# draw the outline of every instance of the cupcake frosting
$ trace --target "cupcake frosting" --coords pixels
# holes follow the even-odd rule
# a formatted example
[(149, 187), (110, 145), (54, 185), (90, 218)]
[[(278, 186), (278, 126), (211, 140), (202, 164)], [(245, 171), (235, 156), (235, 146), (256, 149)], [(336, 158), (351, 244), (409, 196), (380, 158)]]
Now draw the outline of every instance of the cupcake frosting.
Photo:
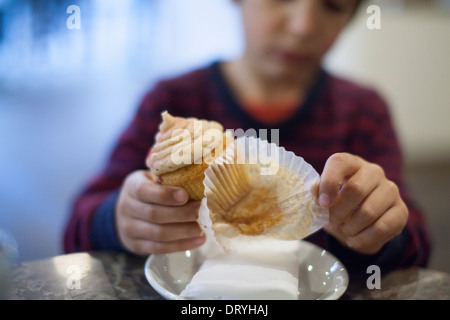
[(214, 121), (200, 120), (196, 118), (189, 118), (175, 117), (165, 111), (161, 114), (162, 121), (159, 127), (159, 131), (156, 135), (154, 144), (146, 160), (146, 164), (153, 174), (157, 176), (170, 172), (191, 164), (201, 164), (203, 159), (207, 158), (215, 148), (223, 145), (224, 130), (222, 125)]

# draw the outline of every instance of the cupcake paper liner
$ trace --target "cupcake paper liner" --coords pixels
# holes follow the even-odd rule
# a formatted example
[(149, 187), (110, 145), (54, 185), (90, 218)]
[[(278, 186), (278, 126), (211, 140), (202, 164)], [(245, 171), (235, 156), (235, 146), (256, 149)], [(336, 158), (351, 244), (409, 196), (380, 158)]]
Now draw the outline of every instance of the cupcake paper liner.
[(316, 170), (302, 158), (274, 144), (258, 138), (245, 136), (237, 139), (206, 169), (204, 183), (204, 196), (199, 212), (199, 223), (206, 234), (214, 239), (226, 250), (233, 250), (234, 245), (238, 246), (240, 241), (256, 241), (268, 238), (280, 240), (299, 240), (315, 232), (328, 223), (329, 219), (329, 211), (317, 204), (314, 196), (311, 191), (313, 185), (318, 182), (320, 177)]

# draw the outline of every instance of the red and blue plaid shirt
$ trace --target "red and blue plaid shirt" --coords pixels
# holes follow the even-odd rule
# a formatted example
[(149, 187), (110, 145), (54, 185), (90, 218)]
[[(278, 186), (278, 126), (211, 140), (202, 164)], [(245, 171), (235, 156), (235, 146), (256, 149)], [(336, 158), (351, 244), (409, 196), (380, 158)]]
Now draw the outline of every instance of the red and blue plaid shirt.
[(334, 153), (346, 152), (358, 155), (370, 162), (376, 163), (384, 168), (386, 176), (399, 186), (403, 199), (409, 208), (409, 218), (407, 226), (401, 234), (389, 242), (378, 254), (371, 256), (361, 255), (340, 245), (335, 239), (321, 229), (307, 239), (332, 252), (352, 271), (360, 272), (371, 264), (377, 264), (385, 271), (395, 268), (416, 265), (423, 266), (427, 263), (430, 251), (430, 241), (426, 222), (408, 194), (402, 175), (402, 155), (386, 103), (376, 92), (321, 71), (307, 98), (293, 117), (272, 127), (256, 121), (240, 106), (221, 73), (219, 62), (172, 79), (160, 81), (144, 97), (132, 121), (120, 137), (103, 171), (89, 183), (85, 189), (77, 198), (65, 232), (64, 243), (66, 252), (106, 249), (123, 250), (118, 239), (114, 223), (114, 207), (119, 188), (127, 175), (136, 170), (145, 169), (145, 159), (153, 143), (161, 118), (161, 112), (166, 110), (173, 115), (183, 117), (194, 117), (218, 121), (227, 129), (268, 129), (279, 128), (279, 144), (303, 158), (321, 173), (327, 159)]

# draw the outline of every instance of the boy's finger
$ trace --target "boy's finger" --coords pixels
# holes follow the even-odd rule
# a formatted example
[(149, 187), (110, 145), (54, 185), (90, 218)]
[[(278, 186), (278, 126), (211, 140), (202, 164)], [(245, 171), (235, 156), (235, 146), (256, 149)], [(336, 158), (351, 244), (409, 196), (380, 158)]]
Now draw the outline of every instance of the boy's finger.
[(314, 198), (318, 199), (319, 195), (319, 185), (320, 181), (318, 181), (314, 183), (311, 188), (311, 192)]
[(335, 153), (327, 161), (321, 176), (319, 188), (319, 203), (322, 207), (329, 208), (332, 206), (341, 188), (347, 179), (357, 172), (362, 165), (362, 159), (354, 155), (346, 153)]
[(381, 217), (368, 227), (355, 236), (346, 239), (346, 244), (351, 248), (366, 254), (372, 254), (376, 252), (388, 241), (400, 233), (404, 226), (400, 220), (399, 207), (394, 207), (390, 209)]
[(143, 174), (138, 176), (130, 181), (131, 185), (129, 189), (131, 196), (143, 202), (148, 203), (169, 206), (179, 206), (185, 204), (189, 200), (189, 196), (186, 190), (180, 187), (161, 185), (156, 183), (149, 179), (147, 175)]
[(198, 217), (198, 213), (200, 205), (200, 201), (193, 201), (178, 207), (166, 206), (144, 203), (138, 200), (134, 200), (129, 202), (129, 216), (130, 216), (136, 219), (145, 221), (149, 223), (162, 224), (172, 223), (191, 222), (197, 221)]
[(370, 225), (389, 209), (393, 204), (396, 198), (395, 193), (391, 191), (391, 189), (388, 184), (383, 184), (376, 188), (360, 205), (352, 214), (350, 219), (347, 219), (341, 226), (341, 230), (348, 236), (354, 236)]
[(352, 176), (347, 179), (339, 190), (339, 194), (333, 204), (333, 206), (330, 210), (330, 222), (339, 225), (347, 219), (352, 213), (352, 217), (355, 210), (359, 210), (362, 203), (379, 186), (379, 181), (378, 176), (374, 176), (372, 170), (372, 166), (367, 165), (363, 165)]
[(165, 242), (185, 239), (202, 236), (202, 231), (197, 222), (176, 223), (164, 224), (156, 224), (148, 223), (141, 221), (135, 220), (130, 226), (130, 231), (132, 228), (132, 232), (129, 237), (133, 239), (148, 240)]

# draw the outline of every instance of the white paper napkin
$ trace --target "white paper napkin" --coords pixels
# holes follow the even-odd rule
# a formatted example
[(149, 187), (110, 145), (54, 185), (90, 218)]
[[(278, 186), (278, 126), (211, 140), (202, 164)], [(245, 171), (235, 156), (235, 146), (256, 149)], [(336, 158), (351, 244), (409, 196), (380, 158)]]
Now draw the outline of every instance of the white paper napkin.
[(211, 240), (207, 245), (212, 246), (204, 262), (180, 296), (189, 299), (220, 299), (229, 300), (233, 299), (242, 300), (252, 299), (261, 300), (273, 300), (280, 299), (284, 300), (297, 299), (298, 295), (299, 241), (285, 241), (269, 239), (254, 241), (235, 241), (230, 253), (225, 253), (221, 247)]

